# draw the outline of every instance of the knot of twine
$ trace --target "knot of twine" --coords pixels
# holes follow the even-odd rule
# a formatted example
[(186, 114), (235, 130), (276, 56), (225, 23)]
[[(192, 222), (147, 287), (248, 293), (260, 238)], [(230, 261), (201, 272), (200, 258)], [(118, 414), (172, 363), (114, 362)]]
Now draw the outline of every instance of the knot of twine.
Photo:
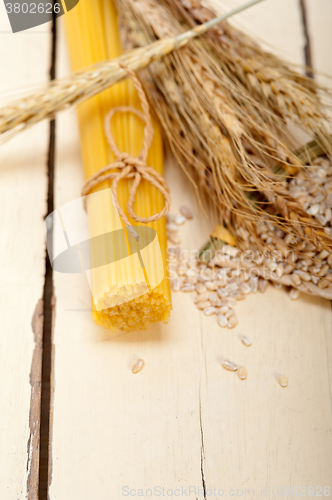
[[(157, 221), (169, 212), (171, 203), (170, 196), (170, 190), (163, 176), (154, 169), (146, 164), (147, 157), (154, 133), (149, 111), (149, 107), (147, 99), (141, 84), (134, 72), (124, 64), (120, 63), (120, 65), (132, 79), (140, 99), (143, 113), (132, 106), (123, 106), (115, 107), (108, 112), (105, 118), (104, 125), (105, 134), (109, 145), (115, 156), (115, 162), (105, 167), (88, 179), (82, 190), (82, 196), (86, 196), (93, 188), (102, 182), (109, 179), (113, 180), (111, 188), (115, 205), (121, 218), (134, 238), (138, 241), (139, 237), (123, 210), (119, 203), (117, 190), (120, 180), (134, 178), (134, 181), (130, 190), (127, 206), (127, 210), (130, 217), (137, 222), (142, 223), (147, 223)], [(121, 152), (118, 148), (112, 135), (110, 125), (111, 119), (116, 112), (130, 112), (142, 119), (145, 123), (143, 142), (143, 146), (137, 158), (125, 152)], [(145, 179), (158, 189), (163, 195), (165, 202), (164, 208), (157, 214), (147, 217), (140, 217), (134, 212), (133, 205), (135, 200), (136, 192), (142, 178)]]

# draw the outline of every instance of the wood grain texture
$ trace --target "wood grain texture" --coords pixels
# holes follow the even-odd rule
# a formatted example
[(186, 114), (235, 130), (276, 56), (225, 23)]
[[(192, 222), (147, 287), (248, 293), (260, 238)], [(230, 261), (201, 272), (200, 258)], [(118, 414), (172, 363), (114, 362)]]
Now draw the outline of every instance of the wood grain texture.
[[(45, 262), (45, 247), (43, 218), (46, 212), (47, 182), (48, 123), (42, 123), (0, 147), (0, 220), (1, 234), (0, 257), (1, 278), (0, 287), (0, 494), (1, 500), (37, 499), (39, 456), (39, 428), (43, 311), (42, 303)], [(48, 80), (50, 48), (50, 37), (48, 24), (27, 32), (12, 34), (3, 3), (0, 2), (0, 63), (1, 67), (0, 94), (2, 101), (6, 100), (8, 91)]]
[[(187, 494), (188, 498), (221, 498), (227, 496), (264, 496), (261, 487), (272, 499), (277, 497), (277, 487), (300, 487), (332, 486), (331, 385), (331, 304), (324, 300), (307, 297), (295, 302), (290, 300), (285, 292), (270, 287), (265, 294), (252, 295), (237, 306), (239, 326), (232, 330), (219, 329), (214, 318), (206, 318), (196, 310), (189, 295), (174, 293), (171, 319), (168, 325), (156, 325), (143, 332), (115, 335), (94, 325), (90, 315), (90, 293), (84, 277), (55, 273), (56, 310), (54, 336), (54, 377), (51, 500), (122, 498), (132, 488), (131, 498), (139, 495), (139, 490), (158, 488), (152, 498), (164, 497), (171, 498)], [(303, 62), (304, 39), (298, 2), (270, 0), (261, 6), (261, 15), (247, 12), (239, 21), (258, 37), (267, 39), (282, 54), (288, 53), (293, 62)], [(83, 184), (76, 117), (71, 111), (60, 116), (57, 136), (56, 203), (58, 207), (78, 197)], [(196, 217), (183, 227), (183, 249), (196, 249), (208, 235), (211, 222), (203, 218), (186, 179), (172, 159), (167, 157), (166, 174), (172, 193), (173, 213), (183, 204), (191, 205)], [(248, 368), (248, 380), (240, 381), (235, 374), (221, 369), (221, 357), (228, 357)], [(63, 33), (59, 42), (59, 74), (69, 72)], [(129, 368), (137, 357), (145, 360), (145, 368), (135, 376)], [(253, 347), (245, 348), (238, 338), (241, 333), (252, 337)], [(289, 387), (282, 390), (277, 381), (280, 374), (288, 375)]]
[(316, 78), (318, 78), (320, 82), (331, 87), (332, 85), (332, 59), (328, 50), (326, 50), (326, 46), (330, 44), (332, 11), (332, 2), (321, 0), (305, 0), (308, 17), (308, 28), (311, 41), (312, 51), (313, 65), (316, 72)]

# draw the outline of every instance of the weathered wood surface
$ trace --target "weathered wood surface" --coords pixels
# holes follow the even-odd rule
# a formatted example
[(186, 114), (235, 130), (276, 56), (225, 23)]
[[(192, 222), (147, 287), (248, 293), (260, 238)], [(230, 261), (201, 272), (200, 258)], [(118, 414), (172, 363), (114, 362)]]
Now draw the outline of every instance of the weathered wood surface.
[[(131, 489), (138, 497), (139, 489), (155, 488), (169, 498), (172, 489), (175, 497), (182, 488), (193, 498), (218, 497), (219, 489), (229, 496), (263, 496), (261, 489), (273, 499), (280, 495), (280, 488), (298, 487), (298, 496), (313, 485), (315, 495), (320, 493), (319, 487), (332, 487), (331, 384), (331, 303), (320, 299), (307, 297), (291, 302), (285, 292), (270, 287), (265, 294), (252, 295), (237, 306), (239, 325), (233, 330), (219, 329), (214, 318), (206, 318), (195, 309), (188, 294), (174, 294), (172, 315), (168, 325), (155, 325), (145, 331), (116, 336), (94, 325), (89, 312), (90, 294), (84, 277), (54, 273), (56, 303), (54, 337), (53, 392), (53, 416), (50, 482), (50, 500), (61, 500), (65, 498), (107, 500), (121, 497)], [(279, 53), (297, 63), (304, 62), (304, 40), (298, 1), (270, 0), (240, 17), (238, 22), (276, 48)], [(76, 117), (72, 111), (59, 117), (57, 128), (56, 175), (55, 191), (57, 207), (79, 197), (83, 179)], [(200, 216), (193, 194), (188, 191), (188, 183), (172, 160), (168, 159), (166, 170), (172, 192), (173, 212), (184, 202), (195, 209), (195, 218), (183, 229), (183, 248), (196, 249), (208, 235), (208, 223)], [(246, 366), (249, 374), (245, 382), (220, 367), (220, 359), (223, 355)], [(328, 66), (332, 36), (327, 28), (325, 34), (319, 33), (319, 50), (325, 54), (320, 69)], [(69, 71), (63, 31), (59, 38), (59, 75)], [(145, 359), (145, 367), (137, 376), (131, 373), (130, 366), (136, 356)], [(253, 347), (245, 348), (238, 339), (240, 332), (253, 339)], [(277, 383), (278, 374), (288, 375), (289, 387), (283, 390)], [(310, 30), (314, 40), (321, 23), (316, 19)], [(330, 0), (321, 0), (323, 17)], [(229, 1), (222, 4), (233, 5), (240, 2)]]
[[(0, 260), (1, 278), (0, 287), (0, 500), (37, 499), (39, 459), (39, 434), (43, 313), (43, 291), (45, 264), (44, 218), (47, 207), (47, 164), (49, 137), (49, 124), (45, 122), (26, 132), (0, 147), (0, 225), (1, 229)], [(50, 24), (44, 25), (26, 32), (12, 34), (3, 2), (0, 2), (0, 64), (1, 68), (0, 95), (2, 103), (6, 100), (8, 90), (48, 81), (51, 47)]]

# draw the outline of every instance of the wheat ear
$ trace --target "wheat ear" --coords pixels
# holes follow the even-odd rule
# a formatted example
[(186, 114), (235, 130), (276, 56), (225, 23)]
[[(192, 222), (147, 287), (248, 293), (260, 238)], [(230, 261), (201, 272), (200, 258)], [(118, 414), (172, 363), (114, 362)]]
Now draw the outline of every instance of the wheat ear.
[(67, 78), (53, 81), (48, 87), (10, 104), (0, 110), (0, 141), (3, 142), (22, 130), (44, 119), (52, 119), (57, 112), (61, 111), (95, 95), (127, 77), (125, 71), (120, 67), (120, 63), (124, 63), (128, 67), (135, 71), (142, 69), (167, 54), (185, 45), (192, 39), (202, 34), (220, 22), (265, 0), (252, 0), (225, 14), (204, 23), (175, 37), (163, 39), (143, 48), (139, 48), (116, 59), (99, 63), (91, 67), (73, 74)]

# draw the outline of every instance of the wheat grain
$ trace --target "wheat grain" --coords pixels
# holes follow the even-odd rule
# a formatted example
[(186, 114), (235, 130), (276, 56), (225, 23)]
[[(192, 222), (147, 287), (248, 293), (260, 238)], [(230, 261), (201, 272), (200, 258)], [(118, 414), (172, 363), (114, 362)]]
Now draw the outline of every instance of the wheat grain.
[(238, 374), (239, 379), (241, 380), (245, 380), (247, 377), (247, 369), (245, 367), (241, 366), (238, 370), (237, 372)]
[(228, 321), (224, 314), (218, 314), (217, 319), (217, 321), (219, 326), (225, 328), (223, 327), (227, 327)]
[(211, 306), (208, 307), (204, 309), (203, 310), (204, 315), (209, 316), (216, 314), (217, 309), (215, 307)]
[(291, 289), (289, 293), (289, 297), (293, 300), (297, 300), (299, 298), (300, 294), (299, 290), (295, 289)]
[(218, 288), (218, 284), (214, 282), (210, 281), (206, 281), (205, 284), (206, 288), (211, 291), (216, 291)]
[(173, 233), (167, 233), (167, 236), (170, 242), (175, 245), (180, 245), (181, 243), (181, 239)]
[(174, 222), (177, 226), (181, 226), (182, 225), (186, 222), (187, 218), (185, 216), (181, 215), (178, 215), (174, 217)]
[(279, 379), (279, 385), (284, 388), (288, 386), (288, 380), (286, 376), (280, 376)]
[[(255, 251), (251, 251), (252, 257), (249, 261), (238, 248), (225, 245), (207, 265), (202, 262), (192, 262), (188, 259), (182, 260), (180, 251), (176, 251), (177, 257), (176, 271), (178, 275), (186, 277), (191, 276), (191, 283), (182, 284), (185, 290), (197, 292), (194, 301), (198, 309), (210, 311), (217, 315), (217, 324), (222, 327), (234, 327), (238, 323), (234, 310), (237, 301), (242, 299), (250, 293), (254, 293), (258, 290), (264, 292), (270, 279), (277, 289), (285, 285), (292, 288), (289, 293), (290, 298), (294, 300), (299, 297), (300, 291), (321, 296), (332, 299), (332, 261), (331, 254), (324, 248), (317, 248), (311, 243), (293, 235), (291, 237), (268, 219), (263, 219), (256, 223), (256, 231), (258, 238), (265, 242), (269, 239), (267, 256), (260, 254), (258, 247)], [(315, 168), (311, 172), (310, 177), (303, 178), (302, 171), (292, 180), (292, 184), (300, 187), (306, 198), (308, 195), (320, 200), (324, 207), (332, 205), (332, 196), (329, 200), (329, 192), (332, 188), (330, 181), (332, 174), (332, 164), (322, 158), (315, 161)], [(317, 198), (321, 194), (321, 189), (325, 189), (323, 198)], [(318, 184), (316, 179), (324, 179), (324, 183)], [(327, 228), (331, 227), (331, 221), (327, 221)], [(175, 255), (174, 247), (169, 254)], [(250, 243), (255, 249), (255, 241)], [(317, 195), (317, 184), (320, 191)]]
[(195, 285), (193, 284), (185, 283), (185, 285), (184, 283), (180, 289), (182, 292), (186, 292), (187, 293), (195, 291)]
[(181, 214), (186, 217), (186, 219), (190, 220), (193, 219), (193, 214), (190, 208), (186, 206), (181, 206), (180, 209)]
[(211, 307), (211, 303), (208, 301), (201, 301), (203, 302), (198, 302), (197, 304), (197, 308), (201, 310), (207, 309), (207, 308)]
[(132, 367), (132, 373), (135, 374), (139, 373), (143, 368), (145, 364), (144, 360), (142, 359), (138, 359)]
[(200, 294), (201, 294), (205, 293), (207, 289), (205, 285), (201, 282), (198, 282), (196, 285), (196, 291)]
[(238, 320), (236, 316), (234, 315), (232, 315), (228, 321), (228, 325), (227, 323), (228, 328), (233, 328), (238, 324)]
[(180, 290), (181, 284), (181, 280), (177, 279), (173, 279), (171, 282), (171, 286), (173, 291), (176, 292)]
[(166, 230), (171, 233), (177, 233), (178, 235), (179, 228), (176, 224), (172, 223), (167, 223), (166, 226)]
[(224, 369), (231, 371), (237, 371), (238, 367), (237, 366), (233, 361), (225, 359), (223, 359), (221, 363)]
[(246, 336), (241, 336), (240, 339), (243, 344), (248, 347), (252, 345), (252, 342), (250, 338)]
[(196, 298), (195, 303), (204, 302), (208, 301), (210, 296), (210, 293), (208, 292), (204, 292), (206, 293), (201, 293), (201, 294), (196, 296)]

